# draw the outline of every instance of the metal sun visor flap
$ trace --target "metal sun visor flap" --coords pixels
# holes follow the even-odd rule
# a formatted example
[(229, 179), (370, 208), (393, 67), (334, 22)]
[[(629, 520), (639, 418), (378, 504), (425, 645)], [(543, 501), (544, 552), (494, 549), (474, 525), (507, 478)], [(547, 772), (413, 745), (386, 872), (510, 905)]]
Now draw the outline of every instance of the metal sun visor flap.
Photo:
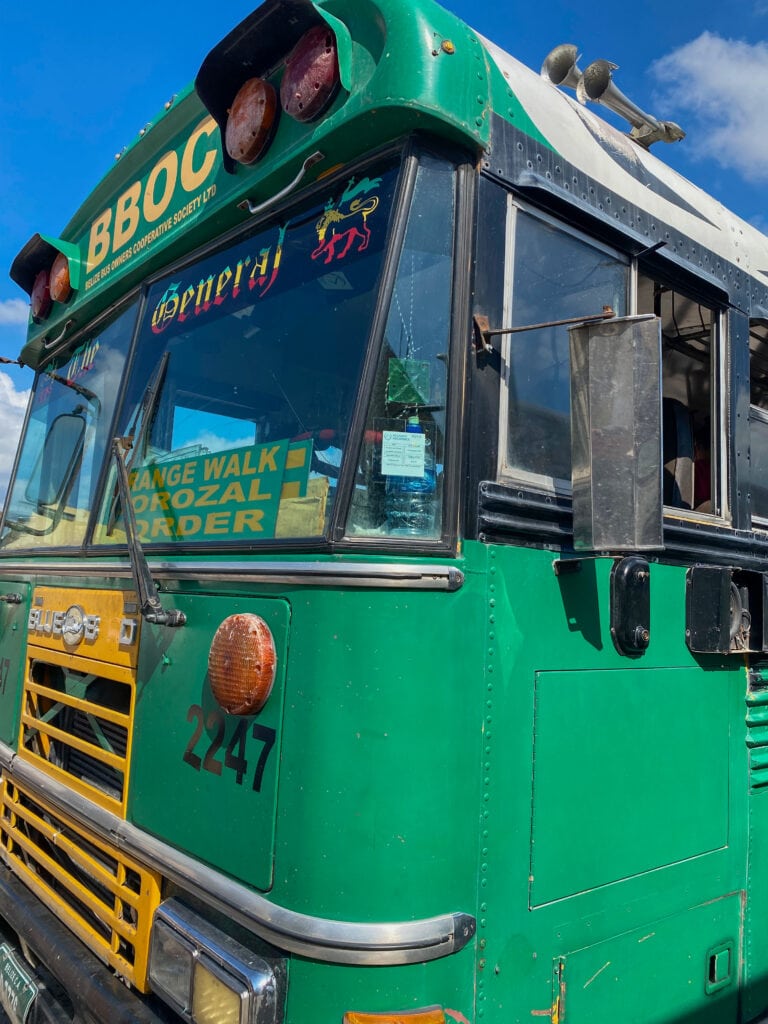
[(662, 549), (661, 400), (660, 326), (657, 317), (622, 317), (570, 328), (571, 362), (571, 409), (574, 545), (577, 551), (633, 552)]

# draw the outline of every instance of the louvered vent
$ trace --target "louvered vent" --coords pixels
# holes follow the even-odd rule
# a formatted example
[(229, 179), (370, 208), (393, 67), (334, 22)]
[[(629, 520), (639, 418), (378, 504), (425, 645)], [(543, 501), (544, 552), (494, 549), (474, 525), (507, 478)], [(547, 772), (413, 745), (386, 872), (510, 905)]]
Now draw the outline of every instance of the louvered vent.
[(768, 667), (752, 669), (749, 674), (749, 690), (747, 696), (747, 743), (749, 755), (750, 788), (757, 789), (768, 786)]
[(111, 810), (122, 812), (125, 800), (129, 731), (133, 687), (129, 683), (77, 671), (40, 660), (32, 660), (23, 692), (21, 749), (31, 760), (43, 762), (66, 782)]

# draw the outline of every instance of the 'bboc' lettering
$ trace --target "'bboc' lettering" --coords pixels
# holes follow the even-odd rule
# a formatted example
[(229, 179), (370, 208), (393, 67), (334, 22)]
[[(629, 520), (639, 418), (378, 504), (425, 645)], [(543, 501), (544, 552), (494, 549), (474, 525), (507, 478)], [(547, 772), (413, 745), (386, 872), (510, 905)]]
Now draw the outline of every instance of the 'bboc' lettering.
[(138, 229), (142, 215), (146, 223), (154, 223), (162, 217), (170, 205), (179, 182), (184, 192), (189, 193), (199, 189), (211, 174), (216, 162), (217, 146), (209, 141), (217, 126), (212, 117), (206, 117), (192, 132), (180, 153), (170, 150), (162, 154), (148, 173), (146, 180), (133, 182), (119, 197), (114, 205), (103, 211), (91, 225), (88, 247), (88, 270), (92, 271), (106, 258), (110, 251), (115, 254), (130, 242)]

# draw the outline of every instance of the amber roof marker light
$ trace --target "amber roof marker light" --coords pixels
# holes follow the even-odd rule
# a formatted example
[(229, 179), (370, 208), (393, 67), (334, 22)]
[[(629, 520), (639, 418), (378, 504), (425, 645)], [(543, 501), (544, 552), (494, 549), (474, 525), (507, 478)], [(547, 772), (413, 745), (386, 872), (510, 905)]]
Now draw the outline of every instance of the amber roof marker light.
[(59, 252), (55, 258), (50, 271), (50, 290), (51, 298), (57, 302), (67, 302), (70, 297), (72, 292), (70, 271), (68, 258), (63, 252)]

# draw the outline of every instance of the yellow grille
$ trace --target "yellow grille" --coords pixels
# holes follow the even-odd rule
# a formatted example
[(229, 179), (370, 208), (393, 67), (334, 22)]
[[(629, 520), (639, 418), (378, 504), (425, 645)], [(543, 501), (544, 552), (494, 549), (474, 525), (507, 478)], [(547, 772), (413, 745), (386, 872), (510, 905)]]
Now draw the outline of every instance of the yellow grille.
[(0, 849), (7, 864), (98, 956), (143, 992), (147, 991), (147, 966), (149, 938), (153, 915), (160, 899), (160, 877), (112, 848), (80, 826), (73, 824), (44, 801), (5, 778), (0, 791)]
[(22, 756), (82, 795), (120, 816), (124, 816), (127, 791), (127, 768), (130, 756), (131, 718), (134, 684), (132, 670), (30, 647), (31, 654), (23, 691), (19, 751)]

